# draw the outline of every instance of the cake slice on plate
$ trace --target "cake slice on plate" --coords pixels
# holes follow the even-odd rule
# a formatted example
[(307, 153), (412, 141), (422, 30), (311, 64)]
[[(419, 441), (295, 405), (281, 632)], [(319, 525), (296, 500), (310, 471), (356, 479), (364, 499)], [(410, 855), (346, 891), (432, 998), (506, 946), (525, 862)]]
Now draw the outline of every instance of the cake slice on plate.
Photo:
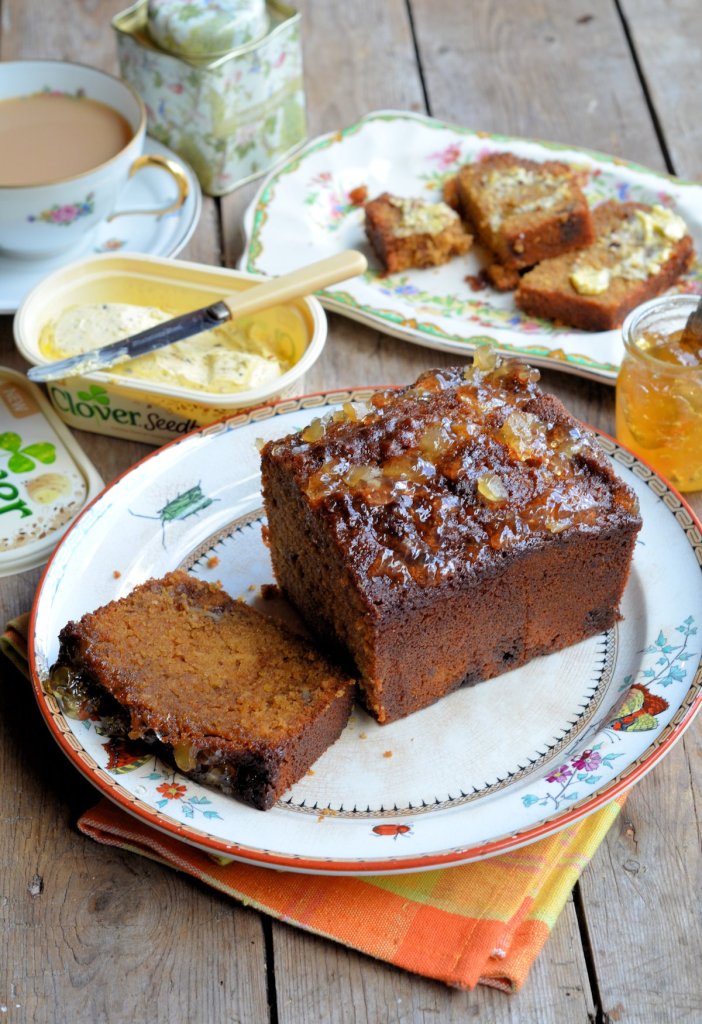
[(262, 810), (268, 809), (342, 733), (352, 706), (355, 682), (326, 660), (309, 642), (216, 587), (178, 570), (160, 579), (149, 579), (126, 596), (68, 623), (61, 632), (59, 657), (51, 672), (50, 687), (71, 714), (102, 716), (105, 733), (134, 740), (158, 741), (170, 753), (179, 769), (194, 780), (219, 788)]
[(694, 257), (694, 245), (684, 220), (666, 207), (630, 202), (607, 201), (594, 210), (595, 238), (593, 245), (579, 252), (544, 261), (521, 278), (515, 296), (517, 307), (532, 315), (557, 320), (568, 325), (590, 331), (606, 331), (620, 326), (628, 313), (639, 304), (665, 291), (689, 268)]
[(590, 244), (594, 237), (592, 220), (588, 204), (573, 169), (558, 161), (537, 162), (508, 153), (493, 153), (460, 169), (448, 191), (448, 196), (455, 195), (462, 214), (503, 268), (516, 271), (533, 266), (541, 261)]

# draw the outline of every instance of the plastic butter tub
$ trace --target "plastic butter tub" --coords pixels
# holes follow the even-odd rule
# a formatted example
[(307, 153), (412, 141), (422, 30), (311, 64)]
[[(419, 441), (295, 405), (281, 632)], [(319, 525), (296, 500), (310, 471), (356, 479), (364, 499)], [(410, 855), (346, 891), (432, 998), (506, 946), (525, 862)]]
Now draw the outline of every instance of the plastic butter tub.
[[(258, 344), (280, 368), (282, 374), (251, 388), (226, 390), (226, 358), (206, 353), (213, 390), (201, 384), (207, 377), (206, 367), (192, 367), (198, 385), (174, 382), (172, 373), (165, 380), (159, 368), (148, 369), (149, 377), (135, 376), (142, 371), (135, 360), (108, 370), (48, 383), (48, 396), (61, 419), (74, 428), (143, 441), (157, 445), (219, 419), (304, 390), (303, 377), (322, 352), (327, 334), (326, 315), (314, 296), (293, 301), (217, 329), (221, 331), (243, 332), (245, 343), (254, 353)], [(213, 303), (224, 296), (260, 283), (260, 277), (233, 270), (148, 256), (103, 254), (68, 265), (47, 276), (28, 294), (14, 317), (14, 335), (18, 349), (31, 364), (43, 364), (61, 357), (61, 353), (47, 349), (47, 337), (60, 319), (78, 308), (96, 309), (106, 304), (154, 308), (173, 316)], [(200, 348), (209, 343), (204, 334), (197, 337)], [(169, 359), (168, 349), (162, 349), (158, 359)], [(95, 337), (95, 348), (106, 340)], [(239, 345), (239, 335), (235, 333), (232, 340)]]
[(82, 510), (102, 490), (103, 482), (95, 469), (51, 408), (39, 389), (22, 375), (8, 368), (0, 367), (0, 576), (8, 576), (45, 564), (64, 532)]

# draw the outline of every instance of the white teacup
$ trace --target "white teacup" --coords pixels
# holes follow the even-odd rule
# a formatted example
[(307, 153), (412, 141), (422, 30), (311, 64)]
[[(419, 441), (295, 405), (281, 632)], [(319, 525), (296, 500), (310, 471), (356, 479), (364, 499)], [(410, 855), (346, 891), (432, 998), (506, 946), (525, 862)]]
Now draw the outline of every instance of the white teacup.
[[(87, 99), (93, 115), (102, 113), (124, 127), (115, 152), (91, 166), (91, 144), (95, 137), (94, 128), (79, 133), (73, 146), (85, 146), (84, 160), (89, 166), (77, 173), (62, 175), (47, 160), (46, 179), (33, 160), (4, 161), (14, 169), (2, 171), (3, 159), (0, 155), (0, 251), (28, 258), (46, 258), (68, 250), (105, 220), (127, 213), (163, 214), (180, 207), (188, 196), (188, 178), (178, 162), (154, 155), (142, 155), (146, 126), (146, 113), (141, 99), (126, 83), (100, 70), (83, 65), (51, 60), (0, 62), (0, 133), (5, 118), (5, 136), (0, 135), (0, 150), (7, 152), (13, 136), (7, 126), (11, 117), (24, 116), (24, 112), (15, 101), (18, 97), (36, 98), (37, 94), (56, 94), (76, 101), (69, 114), (75, 127), (75, 118), (84, 116), (80, 101)], [(145, 166), (158, 166), (177, 180), (178, 195), (175, 201), (160, 209), (147, 211), (119, 210), (118, 204), (131, 176)], [(31, 108), (40, 130), (45, 111)]]

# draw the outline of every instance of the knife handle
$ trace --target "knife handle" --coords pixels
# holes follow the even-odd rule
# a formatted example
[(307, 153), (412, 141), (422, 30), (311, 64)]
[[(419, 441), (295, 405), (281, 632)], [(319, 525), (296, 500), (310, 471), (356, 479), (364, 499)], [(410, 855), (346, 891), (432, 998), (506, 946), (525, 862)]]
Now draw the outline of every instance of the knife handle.
[(363, 254), (355, 250), (346, 250), (334, 255), (228, 296), (220, 300), (227, 308), (234, 319), (293, 299), (311, 294), (323, 287), (362, 273), (367, 269), (367, 260)]

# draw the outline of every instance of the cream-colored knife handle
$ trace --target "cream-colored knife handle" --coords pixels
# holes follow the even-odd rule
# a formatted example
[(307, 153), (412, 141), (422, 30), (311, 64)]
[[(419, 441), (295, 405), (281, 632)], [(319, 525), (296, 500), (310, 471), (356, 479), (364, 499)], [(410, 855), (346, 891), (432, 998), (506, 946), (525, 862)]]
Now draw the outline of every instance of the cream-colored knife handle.
[(363, 254), (354, 250), (347, 250), (305, 266), (299, 269), (245, 289), (219, 300), (229, 311), (232, 318), (238, 318), (299, 297), (310, 295), (321, 288), (362, 273), (367, 269), (367, 261)]

